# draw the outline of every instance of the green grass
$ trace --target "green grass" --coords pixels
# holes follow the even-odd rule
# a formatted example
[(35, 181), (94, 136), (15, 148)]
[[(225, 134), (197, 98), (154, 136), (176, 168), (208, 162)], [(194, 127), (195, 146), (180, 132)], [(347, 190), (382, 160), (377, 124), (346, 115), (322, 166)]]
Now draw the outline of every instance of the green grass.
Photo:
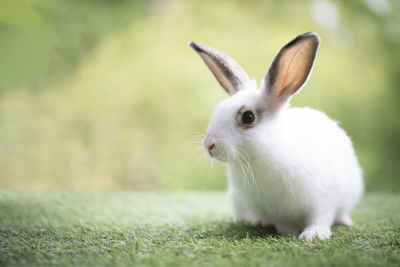
[(273, 229), (256, 228), (232, 222), (229, 208), (224, 193), (218, 192), (116, 192), (0, 191), (0, 265), (83, 265), (87, 266), (102, 265), (177, 266), (337, 266), (400, 266), (400, 196), (393, 194), (367, 194), (353, 213), (353, 217), (357, 224), (356, 228), (334, 227), (332, 239), (326, 241), (302, 242), (293, 237), (278, 236)]

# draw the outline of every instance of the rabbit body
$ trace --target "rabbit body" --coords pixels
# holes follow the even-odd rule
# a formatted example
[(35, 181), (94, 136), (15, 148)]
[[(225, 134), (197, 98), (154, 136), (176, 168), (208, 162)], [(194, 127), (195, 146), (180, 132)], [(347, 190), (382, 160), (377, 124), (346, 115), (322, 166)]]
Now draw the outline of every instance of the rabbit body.
[(229, 56), (211, 47), (191, 42), (192, 48), (201, 56), (220, 84), (231, 97), (218, 104), (212, 116), (203, 143), (211, 157), (226, 163), (228, 172), (228, 194), (231, 201), (235, 220), (256, 225), (274, 225), (280, 234), (299, 234), (299, 239), (328, 239), (331, 235), (331, 225), (335, 223), (351, 226), (353, 222), (348, 214), (362, 194), (363, 189), (362, 172), (358, 162), (350, 139), (337, 123), (322, 112), (309, 108), (291, 108), (288, 103), (291, 97), (300, 91), (309, 78), (320, 42), (319, 36), (314, 33), (307, 33), (297, 37), (282, 48), (273, 61), (258, 91), (254, 81), (250, 80), (244, 70)]
[(354, 206), (361, 195), (363, 186), (362, 179), (362, 174), (349, 137), (345, 133), (337, 124), (322, 112), (307, 108), (301, 108), (283, 107), (277, 117), (266, 120), (260, 125), (249, 130), (236, 146), (241, 147), (241, 160), (235, 160), (228, 163), (228, 194), (231, 201), (235, 220), (257, 225), (274, 225), (281, 234), (297, 234), (309, 226), (321, 226), (325, 228), (320, 234), (320, 238), (329, 237), (330, 233), (329, 228), (334, 223), (346, 224), (351, 225), (351, 220), (348, 215), (349, 210)]

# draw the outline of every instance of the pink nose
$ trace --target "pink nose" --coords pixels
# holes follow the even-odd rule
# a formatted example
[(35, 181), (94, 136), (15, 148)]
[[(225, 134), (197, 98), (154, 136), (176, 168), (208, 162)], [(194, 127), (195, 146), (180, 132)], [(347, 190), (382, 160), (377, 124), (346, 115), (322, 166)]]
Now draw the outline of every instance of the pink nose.
[(209, 150), (210, 154), (215, 147), (215, 144), (212, 144), (208, 146), (208, 152)]

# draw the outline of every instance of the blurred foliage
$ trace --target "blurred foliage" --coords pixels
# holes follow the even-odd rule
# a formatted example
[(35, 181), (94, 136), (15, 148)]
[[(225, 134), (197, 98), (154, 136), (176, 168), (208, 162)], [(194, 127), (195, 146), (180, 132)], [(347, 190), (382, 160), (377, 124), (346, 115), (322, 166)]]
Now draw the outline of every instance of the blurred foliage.
[(193, 40), (211, 45), (230, 54), (254, 77), (260, 80), (273, 57), (285, 43), (300, 33), (314, 30), (320, 34), (323, 41), (311, 79), (303, 91), (292, 99), (292, 105), (309, 106), (326, 111), (328, 115), (339, 121), (352, 138), (363, 167), (368, 190), (400, 191), (400, 118), (400, 91), (400, 4), (397, 0), (333, 1), (324, 0), (278, 1), (185, 1), (181, 0), (117, 1), (5, 0), (0, 5), (0, 187), (20, 189), (147, 189), (154, 188), (177, 189), (219, 189), (225, 187), (226, 180), (222, 164), (217, 163), (213, 168), (201, 148), (197, 131), (204, 132), (215, 104), (227, 97), (197, 55), (187, 47), (187, 42)]

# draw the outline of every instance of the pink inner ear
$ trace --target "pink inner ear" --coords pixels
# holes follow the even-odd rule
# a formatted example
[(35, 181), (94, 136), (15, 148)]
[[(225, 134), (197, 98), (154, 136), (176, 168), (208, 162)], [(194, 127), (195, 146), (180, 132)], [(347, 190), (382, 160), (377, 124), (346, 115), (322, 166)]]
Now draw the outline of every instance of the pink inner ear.
[(305, 39), (290, 47), (283, 48), (278, 56), (276, 67), (276, 73), (275, 82), (273, 86), (276, 91), (277, 98), (285, 98), (297, 92), (306, 81), (311, 70), (318, 44), (312, 39)]
[[(297, 54), (304, 45), (305, 44), (301, 44), (295, 51), (293, 55), (290, 58), (287, 66), (285, 71), (283, 75), (283, 80), (281, 85), (279, 89), (278, 97), (282, 97), (281, 96), (286, 86), (288, 81), (289, 71), (291, 71), (291, 67), (293, 63), (293, 61)], [(290, 91), (290, 95), (296, 92), (294, 91)]]

